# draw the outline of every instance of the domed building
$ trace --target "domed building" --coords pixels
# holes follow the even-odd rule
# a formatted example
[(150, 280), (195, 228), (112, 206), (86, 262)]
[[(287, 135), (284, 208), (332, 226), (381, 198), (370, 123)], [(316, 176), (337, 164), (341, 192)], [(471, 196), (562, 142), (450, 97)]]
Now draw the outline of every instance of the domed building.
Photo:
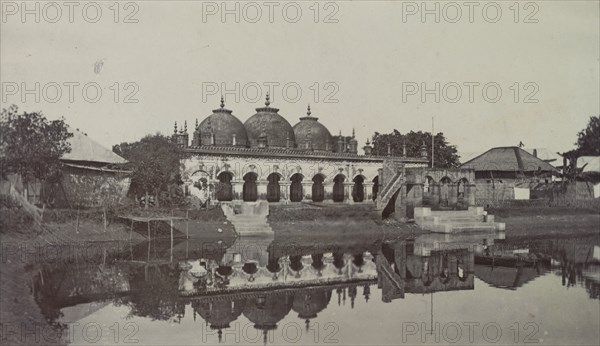
[(307, 115), (300, 118), (300, 122), (296, 124), (293, 128), (298, 148), (308, 150), (333, 151), (332, 137), (328, 129), (324, 125), (319, 122), (317, 117), (311, 116), (310, 106), (308, 106)]
[(265, 107), (256, 108), (257, 113), (250, 117), (244, 124), (248, 138), (251, 147), (266, 148), (295, 148), (295, 137), (293, 128), (285, 118), (278, 114), (279, 109), (271, 107), (268, 92), (267, 94)]
[(198, 125), (197, 120), (192, 142), (192, 146), (208, 145), (225, 146), (235, 146), (248, 147), (248, 138), (245, 127), (241, 121), (231, 113), (233, 112), (225, 108), (224, 100), (221, 96), (221, 101), (220, 108), (213, 110), (212, 114), (208, 116)]
[[(181, 175), (187, 195), (204, 196), (211, 202), (233, 202), (265, 200), (269, 202), (279, 202), (366, 203), (374, 203), (380, 188), (378, 179), (383, 169), (384, 160), (388, 159), (405, 167), (427, 167), (428, 161), (427, 156), (417, 157), (398, 156), (389, 151), (387, 156), (372, 155), (372, 147), (367, 139), (363, 154), (358, 154), (358, 142), (353, 130), (351, 136), (339, 135), (333, 136), (328, 128), (312, 115), (309, 107), (306, 116), (300, 117), (300, 121), (293, 126), (273, 107), (267, 94), (265, 106), (256, 108), (256, 113), (242, 123), (226, 106), (222, 96), (220, 107), (196, 125), (190, 145), (186, 120), (183, 128), (177, 128), (177, 122), (172, 138), (188, 155), (183, 159)], [(202, 193), (193, 189), (206, 189)]]

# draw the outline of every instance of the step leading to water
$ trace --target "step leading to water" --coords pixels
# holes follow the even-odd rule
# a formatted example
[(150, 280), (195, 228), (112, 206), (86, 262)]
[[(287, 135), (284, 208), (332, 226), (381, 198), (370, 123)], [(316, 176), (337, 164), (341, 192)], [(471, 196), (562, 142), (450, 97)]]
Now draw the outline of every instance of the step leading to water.
[(429, 208), (422, 207), (418, 207), (414, 209), (415, 221), (419, 226), (425, 230), (438, 233), (454, 233), (480, 231), (505, 231), (505, 223), (495, 222), (494, 215), (486, 215), (482, 207), (471, 207), (467, 210), (439, 211), (433, 211)]

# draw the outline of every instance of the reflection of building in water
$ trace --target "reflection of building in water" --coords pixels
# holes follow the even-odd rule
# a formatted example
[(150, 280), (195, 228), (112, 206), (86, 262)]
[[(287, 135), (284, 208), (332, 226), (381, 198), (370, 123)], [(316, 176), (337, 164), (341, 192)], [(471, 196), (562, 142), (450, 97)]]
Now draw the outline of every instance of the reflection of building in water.
[(481, 265), (477, 264), (475, 267), (475, 275), (481, 280), (494, 287), (514, 290), (522, 286), (547, 272), (542, 266), (535, 267), (527, 267), (523, 266), (511, 267), (506, 267), (487, 265)]
[(382, 299), (385, 303), (398, 298), (404, 298), (404, 293), (429, 293), (441, 291), (474, 289), (473, 267), (475, 262), (473, 252), (467, 249), (435, 250), (428, 249), (423, 256), (423, 247), (415, 247), (415, 242), (409, 241), (407, 242), (385, 243), (382, 248), (382, 256), (378, 256), (378, 285), (382, 290)]

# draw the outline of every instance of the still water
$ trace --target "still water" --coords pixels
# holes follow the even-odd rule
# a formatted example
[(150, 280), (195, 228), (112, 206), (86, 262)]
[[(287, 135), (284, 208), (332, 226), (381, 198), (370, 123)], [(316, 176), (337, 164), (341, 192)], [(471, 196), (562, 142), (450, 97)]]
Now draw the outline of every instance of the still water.
[(145, 345), (234, 344), (338, 344), (345, 345), (450, 344), (600, 344), (600, 274), (598, 237), (511, 239), (499, 232), (452, 235), (428, 234), (412, 239), (389, 239), (382, 234), (331, 236), (288, 236), (278, 231), (271, 237), (239, 238), (225, 232), (212, 238), (168, 241), (153, 241), (140, 244), (98, 245), (96, 255), (82, 260), (72, 259), (45, 265), (35, 277), (34, 294), (37, 302), (50, 321), (65, 327), (70, 344), (141, 344)]

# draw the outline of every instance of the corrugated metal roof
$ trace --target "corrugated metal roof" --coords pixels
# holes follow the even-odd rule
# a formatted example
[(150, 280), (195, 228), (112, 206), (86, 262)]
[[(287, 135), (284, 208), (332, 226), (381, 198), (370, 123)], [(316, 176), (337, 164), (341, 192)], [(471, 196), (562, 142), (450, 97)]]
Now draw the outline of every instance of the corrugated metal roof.
[(518, 147), (499, 147), (493, 148), (461, 165), (461, 168), (470, 168), (476, 171), (497, 171), (520, 172), (545, 171), (552, 172), (557, 170), (552, 165), (530, 154), (526, 151)]
[(128, 161), (91, 139), (86, 135), (77, 130), (69, 128), (69, 131), (73, 133), (73, 137), (68, 140), (71, 146), (71, 151), (60, 158), (60, 159), (78, 161), (86, 161), (106, 163), (126, 163)]

